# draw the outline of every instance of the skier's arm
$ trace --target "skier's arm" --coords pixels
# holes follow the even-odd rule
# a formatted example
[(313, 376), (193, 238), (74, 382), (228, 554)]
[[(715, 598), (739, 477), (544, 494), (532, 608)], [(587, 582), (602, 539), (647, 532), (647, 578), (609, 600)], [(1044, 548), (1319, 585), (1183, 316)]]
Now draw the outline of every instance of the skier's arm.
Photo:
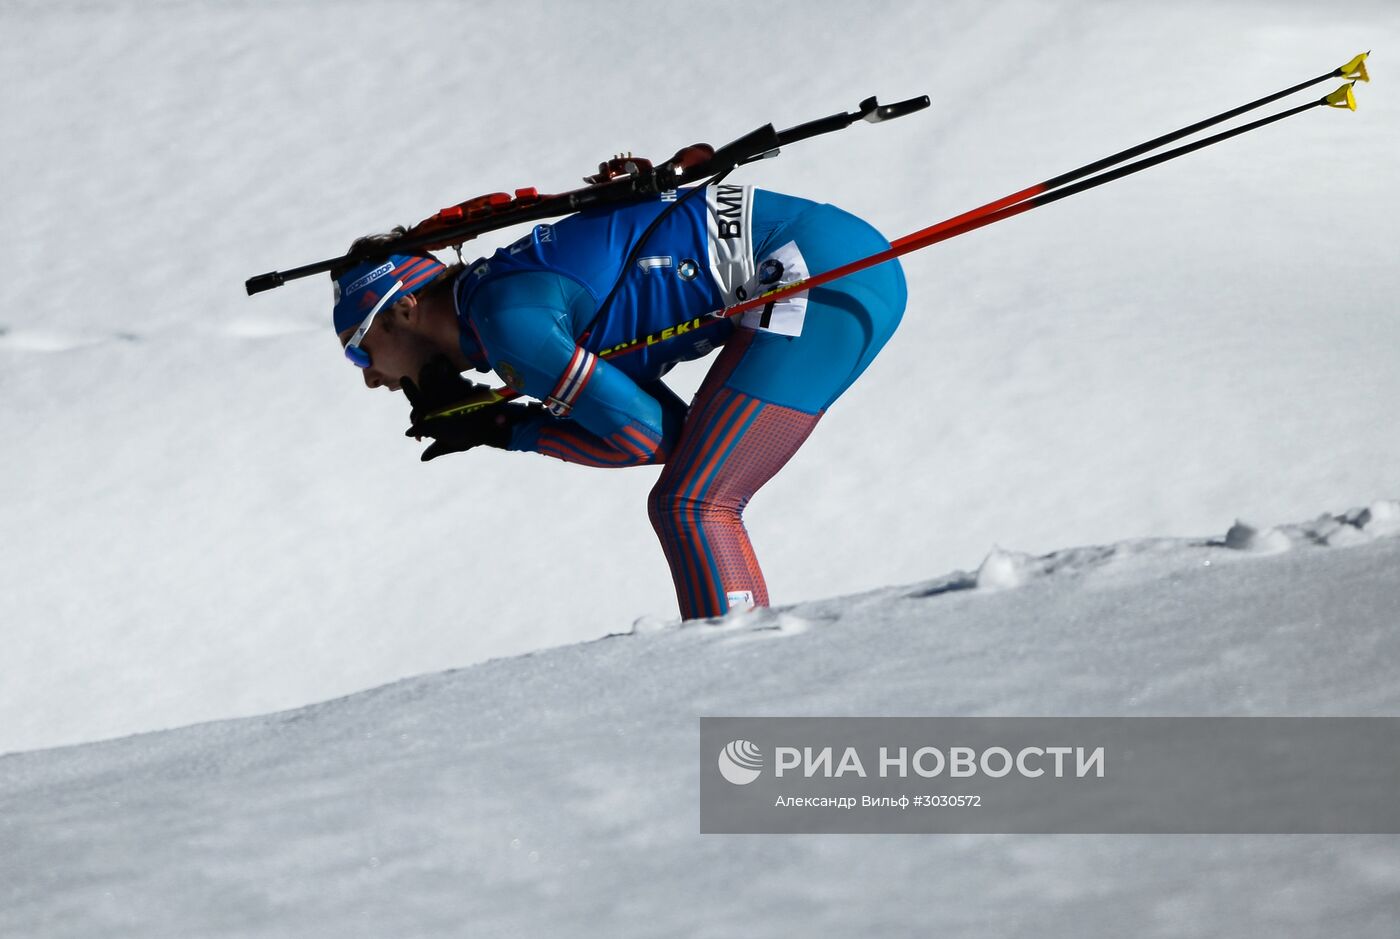
[(522, 422), (514, 428), (508, 449), (534, 451), (570, 462), (609, 467), (662, 463), (678, 436), (686, 406), (666, 390), (660, 400), (615, 367), (577, 346), (569, 328), (568, 309), (583, 288), (566, 278), (547, 273), (526, 272), (505, 276), (484, 285), (472, 299), (472, 320), (491, 365), (509, 385), (545, 402), (553, 411)]

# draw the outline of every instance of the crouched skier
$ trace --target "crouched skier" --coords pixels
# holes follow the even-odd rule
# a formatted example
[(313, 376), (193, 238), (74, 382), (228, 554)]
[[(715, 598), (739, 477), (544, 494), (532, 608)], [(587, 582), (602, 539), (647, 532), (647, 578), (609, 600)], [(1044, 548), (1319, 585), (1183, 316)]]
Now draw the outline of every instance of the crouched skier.
[[(335, 271), (334, 323), (348, 358), (363, 369), (366, 386), (406, 390), (415, 401), (413, 436), (433, 437), (424, 460), (482, 445), (537, 452), (569, 462), (602, 467), (665, 464), (647, 506), (671, 570), (681, 613), (687, 619), (721, 615), (733, 606), (767, 606), (770, 597), (741, 517), (747, 502), (795, 453), (833, 402), (860, 376), (896, 329), (907, 299), (899, 261), (885, 262), (731, 321), (703, 316), (765, 290), (888, 248), (888, 242), (867, 223), (833, 206), (748, 187), (711, 185), (642, 203), (584, 211), (545, 226), (472, 265), (447, 267), (427, 254), (398, 254)], [(451, 390), (471, 387), (460, 372), (494, 370), (509, 387), (544, 402), (544, 406), (507, 403), (423, 422), (418, 404), (451, 404)], [(702, 357), (722, 348), (689, 407), (662, 383), (662, 376), (678, 362)], [(432, 365), (450, 362), (449, 393), (430, 392)]]

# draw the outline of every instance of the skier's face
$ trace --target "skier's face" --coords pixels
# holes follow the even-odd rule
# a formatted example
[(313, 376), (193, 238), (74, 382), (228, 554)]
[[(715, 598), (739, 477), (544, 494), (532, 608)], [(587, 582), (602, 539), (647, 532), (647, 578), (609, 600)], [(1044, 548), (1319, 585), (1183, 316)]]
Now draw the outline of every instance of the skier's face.
[[(392, 391), (399, 391), (403, 377), (417, 377), (423, 366), (436, 354), (433, 345), (414, 327), (418, 320), (413, 304), (400, 304), (376, 317), (359, 344), (370, 357), (370, 366), (362, 370), (365, 383), (368, 388), (386, 387)], [(355, 332), (353, 328), (338, 334), (343, 347), (347, 344)]]

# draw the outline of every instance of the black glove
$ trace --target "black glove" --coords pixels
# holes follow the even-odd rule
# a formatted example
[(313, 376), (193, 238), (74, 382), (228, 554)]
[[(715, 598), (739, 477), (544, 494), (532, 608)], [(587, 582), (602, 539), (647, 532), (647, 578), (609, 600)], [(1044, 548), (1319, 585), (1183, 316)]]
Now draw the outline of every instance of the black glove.
[(431, 437), (434, 441), (421, 455), (420, 459), (425, 462), (449, 453), (465, 451), (480, 445), (507, 448), (515, 425), (543, 413), (541, 405), (494, 401), (495, 395), (489, 387), (464, 380), (445, 359), (431, 361), (420, 375), (421, 386), (408, 377), (403, 377), (401, 385), (413, 408), (411, 416), (412, 425), (404, 435), (415, 438)]
[(544, 411), (538, 404), (528, 405), (510, 402), (499, 402), (441, 417), (429, 417), (416, 423), (406, 431), (405, 436), (416, 438), (431, 437), (434, 441), (421, 455), (420, 459), (425, 462), (449, 453), (462, 452), (481, 445), (504, 449), (508, 447), (514, 426)]
[(415, 425), (437, 412), (456, 406), (491, 400), (494, 396), (489, 386), (465, 379), (445, 356), (437, 356), (426, 363), (415, 380), (405, 376), (401, 379), (401, 386), (412, 408), (410, 422)]

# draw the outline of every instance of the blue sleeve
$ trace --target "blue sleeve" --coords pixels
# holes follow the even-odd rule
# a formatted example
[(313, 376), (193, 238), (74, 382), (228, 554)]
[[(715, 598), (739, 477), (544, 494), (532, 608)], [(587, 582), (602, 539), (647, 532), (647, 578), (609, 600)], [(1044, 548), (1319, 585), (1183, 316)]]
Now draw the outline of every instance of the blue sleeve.
[(564, 460), (596, 466), (624, 466), (663, 462), (680, 431), (686, 407), (667, 392), (659, 399), (611, 364), (578, 347), (571, 332), (570, 310), (575, 304), (586, 303), (591, 310), (592, 299), (581, 285), (569, 278), (548, 272), (512, 273), (487, 282), (472, 297), (470, 318), (493, 369), (514, 389), (544, 401), (550, 413), (515, 426), (509, 449), (535, 451)]

